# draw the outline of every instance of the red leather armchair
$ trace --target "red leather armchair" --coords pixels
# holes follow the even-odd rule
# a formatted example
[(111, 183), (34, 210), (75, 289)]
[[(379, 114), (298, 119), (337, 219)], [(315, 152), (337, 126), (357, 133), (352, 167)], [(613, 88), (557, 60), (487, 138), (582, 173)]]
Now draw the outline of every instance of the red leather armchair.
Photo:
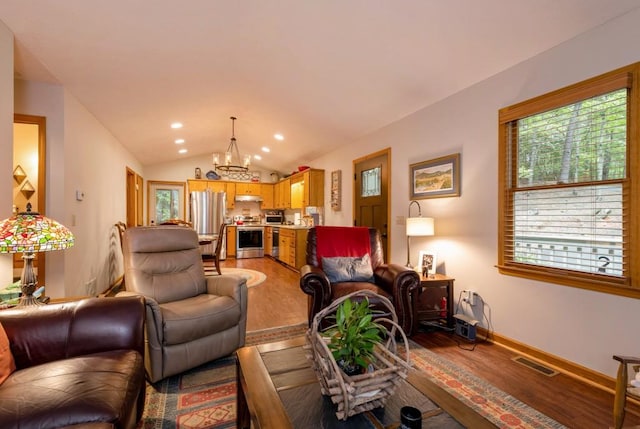
[[(374, 228), (368, 228), (370, 249), (370, 258), (373, 271), (373, 282), (351, 281), (331, 282), (318, 260), (318, 252), (317, 232), (315, 227), (309, 230), (307, 239), (306, 258), (306, 264), (301, 269), (300, 286), (303, 292), (308, 295), (308, 316), (310, 325), (316, 314), (336, 299), (362, 289), (369, 289), (389, 299), (393, 304), (400, 326), (407, 335), (411, 335), (417, 323), (415, 319), (412, 305), (415, 294), (419, 293), (420, 287), (420, 277), (415, 271), (396, 264), (385, 264), (381, 238), (378, 230)], [(370, 299), (371, 305), (378, 310), (386, 311), (386, 307), (382, 306), (378, 307), (376, 302)], [(336, 234), (335, 240), (341, 240), (340, 234)]]

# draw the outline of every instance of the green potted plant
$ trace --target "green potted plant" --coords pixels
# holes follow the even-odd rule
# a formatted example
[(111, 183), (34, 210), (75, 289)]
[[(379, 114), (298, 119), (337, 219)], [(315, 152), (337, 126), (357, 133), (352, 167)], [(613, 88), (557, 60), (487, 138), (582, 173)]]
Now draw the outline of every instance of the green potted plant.
[(373, 356), (374, 345), (382, 341), (382, 334), (386, 331), (384, 327), (373, 320), (373, 312), (369, 306), (368, 298), (355, 303), (348, 298), (338, 306), (335, 317), (336, 322), (322, 334), (330, 338), (328, 346), (334, 358), (343, 371), (348, 375), (353, 375), (365, 372)]

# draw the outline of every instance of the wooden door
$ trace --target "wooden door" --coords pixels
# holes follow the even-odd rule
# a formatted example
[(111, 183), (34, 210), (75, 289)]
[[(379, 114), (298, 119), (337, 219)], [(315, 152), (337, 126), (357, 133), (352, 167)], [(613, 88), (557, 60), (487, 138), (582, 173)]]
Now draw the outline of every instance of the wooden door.
[(363, 226), (374, 227), (381, 233), (386, 262), (389, 257), (389, 238), (388, 234), (389, 204), (388, 192), (390, 188), (390, 149), (388, 148), (353, 161), (354, 169), (354, 187), (353, 191), (354, 199), (353, 211), (354, 226)]

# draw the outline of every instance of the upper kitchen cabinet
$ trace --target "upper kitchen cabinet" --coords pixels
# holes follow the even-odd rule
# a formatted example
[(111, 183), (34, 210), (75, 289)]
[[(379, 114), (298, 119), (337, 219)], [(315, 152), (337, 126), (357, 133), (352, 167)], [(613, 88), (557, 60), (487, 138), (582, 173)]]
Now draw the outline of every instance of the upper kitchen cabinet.
[(309, 206), (322, 207), (324, 204), (324, 170), (308, 169), (303, 172), (290, 176), (290, 196), (291, 194), (290, 207), (293, 209), (303, 209)]
[(274, 184), (260, 184), (260, 194), (263, 200), (260, 205), (262, 210), (269, 209), (275, 209), (274, 194)]
[(286, 178), (277, 183), (274, 187), (274, 204), (276, 209), (287, 209), (291, 208), (291, 180), (288, 178)]
[(236, 187), (236, 183), (232, 182), (226, 182), (225, 188), (226, 196), (227, 208), (230, 209), (235, 208), (235, 200), (237, 192)]
[(245, 182), (235, 182), (235, 187), (236, 187), (235, 191), (236, 195), (244, 195), (261, 196), (261, 183)]

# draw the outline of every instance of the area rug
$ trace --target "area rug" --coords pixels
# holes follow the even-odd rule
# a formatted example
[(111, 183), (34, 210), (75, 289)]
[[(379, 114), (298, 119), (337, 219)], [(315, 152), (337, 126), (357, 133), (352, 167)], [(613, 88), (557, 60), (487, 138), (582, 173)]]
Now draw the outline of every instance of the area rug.
[(246, 346), (280, 341), (304, 335), (309, 327), (307, 321), (299, 324), (295, 325), (271, 328), (247, 332), (245, 342)]
[[(228, 268), (224, 267), (221, 268), (222, 274), (229, 274), (238, 275), (245, 278), (247, 281), (247, 287), (253, 287), (258, 285), (264, 282), (267, 277), (264, 273), (254, 270), (242, 268)], [(205, 274), (208, 276), (214, 276), (218, 275), (216, 270), (212, 263), (207, 265), (206, 261), (204, 265), (205, 269)]]
[[(235, 428), (236, 386), (235, 357), (228, 357), (210, 363), (184, 373), (147, 386), (147, 394), (144, 414), (139, 429), (174, 429)], [(428, 350), (411, 341), (411, 358), (413, 365), (431, 376), (434, 382), (496, 425), (501, 428), (533, 429), (564, 428), (562, 425), (477, 377), (472, 375)], [(297, 336), (306, 329), (306, 324), (258, 331), (247, 335), (247, 344), (256, 344), (280, 340)]]

